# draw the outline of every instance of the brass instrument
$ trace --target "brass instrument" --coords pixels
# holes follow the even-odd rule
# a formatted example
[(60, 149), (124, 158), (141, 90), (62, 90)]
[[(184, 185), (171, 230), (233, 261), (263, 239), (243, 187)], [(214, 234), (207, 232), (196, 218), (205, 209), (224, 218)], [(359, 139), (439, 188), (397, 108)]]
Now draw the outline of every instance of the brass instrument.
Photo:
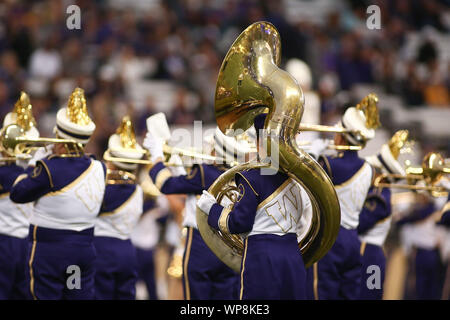
[[(104, 152), (103, 157), (104, 161), (120, 162), (136, 164), (152, 165), (154, 164), (151, 160), (143, 159), (134, 159), (118, 157), (115, 157), (110, 154), (110, 150), (109, 149)], [(168, 162), (165, 161), (163, 162), (165, 166), (182, 166), (184, 165), (176, 163)], [(131, 151), (127, 149), (128, 153), (129, 152)]]
[[(332, 133), (345, 133), (352, 134), (355, 139), (361, 143), (361, 145), (337, 145), (331, 144), (326, 148), (337, 150), (350, 150), (357, 151), (362, 149), (366, 145), (366, 140), (360, 131), (348, 129), (340, 126), (331, 126), (312, 124), (300, 124), (298, 129), (299, 133), (303, 131), (308, 131)], [(378, 128), (380, 125), (378, 110), (377, 106), (378, 98), (373, 92), (362, 99), (361, 102), (356, 105), (356, 109), (362, 111), (366, 118), (366, 127), (374, 129)], [(305, 141), (300, 146), (307, 146), (311, 142)]]
[[(334, 143), (332, 144), (330, 143), (327, 147), (327, 149), (329, 149), (341, 151), (345, 150), (358, 151), (362, 149), (363, 148), (362, 146), (350, 145), (335, 145)], [(310, 141), (302, 141), (299, 145), (300, 147), (305, 148), (307, 149), (308, 145), (312, 144), (311, 143)], [(333, 140), (329, 141), (332, 142), (332, 141)]]
[(133, 174), (127, 171), (121, 170), (115, 170), (107, 169), (106, 182), (108, 184), (135, 184), (136, 182), (136, 175)]
[[(215, 113), (217, 125), (224, 134), (227, 129), (238, 129), (247, 130), (253, 123), (256, 116), (269, 110), (265, 123), (267, 150), (271, 150), (272, 144), (279, 147), (279, 166), (283, 171), (302, 185), (310, 196), (313, 209), (313, 213), (309, 229), (299, 243), (305, 265), (309, 266), (324, 256), (333, 245), (338, 233), (340, 224), (340, 205), (333, 184), (323, 169), (307, 153), (297, 146), (295, 139), (304, 109), (304, 98), (302, 90), (291, 75), (278, 67), (281, 59), (279, 33), (273, 25), (267, 22), (256, 22), (243, 31), (230, 48), (222, 64), (218, 77), (215, 96)], [(197, 221), (199, 230), (205, 242), (222, 261), (235, 271), (240, 271), (243, 251), (243, 242), (240, 236), (217, 231), (209, 227), (206, 214), (197, 207)], [(249, 162), (232, 168), (222, 174), (211, 186), (208, 191), (220, 202), (225, 197), (232, 201), (236, 201), (237, 193), (234, 178), (235, 173), (245, 170), (266, 167), (263, 163)]]
[[(422, 190), (429, 191), (433, 196), (437, 197), (446, 195), (447, 193), (446, 189), (435, 185), (441, 179), (443, 175), (450, 173), (450, 167), (445, 167), (445, 163), (443, 157), (439, 153), (431, 152), (424, 157), (421, 167), (416, 167), (410, 166), (406, 168), (406, 175), (385, 173), (378, 176), (374, 181), (374, 186), (383, 188), (396, 188), (412, 190)], [(394, 183), (385, 183), (381, 181), (389, 178), (398, 179), (406, 179), (407, 183), (406, 184)], [(425, 181), (426, 186), (415, 185), (415, 183), (420, 180)]]
[(63, 157), (78, 157), (84, 153), (82, 145), (74, 140), (55, 138), (30, 138), (24, 137), (24, 129), (18, 125), (12, 124), (3, 128), (0, 133), (0, 144), (4, 152), (11, 156), (18, 157), (29, 154), (32, 151), (37, 147), (45, 147), (51, 144), (61, 143), (66, 145), (68, 152), (65, 154), (59, 156)]
[[(36, 121), (32, 113), (32, 107), (29, 96), (24, 92), (22, 91), (19, 98), (16, 102), (13, 110), (11, 114), (10, 112), (11, 117), (15, 117), (15, 123), (19, 126), (25, 131), (29, 131), (32, 127), (36, 127)], [(9, 155), (9, 157), (4, 157), (0, 158), (0, 161), (13, 161), (18, 160), (18, 157), (13, 153), (6, 150), (0, 146), (0, 151), (2, 151)], [(22, 160), (30, 159), (33, 157), (29, 154), (23, 154), (19, 156)], [(1, 134), (6, 128), (2, 128)], [(31, 152), (32, 148), (28, 151)]]
[(352, 130), (336, 126), (317, 125), (315, 124), (300, 124), (299, 129), (300, 132), (303, 131), (326, 132), (331, 133), (348, 133), (359, 134), (359, 131), (355, 130)]
[[(201, 153), (191, 150), (175, 147), (168, 146), (167, 144), (163, 144), (163, 152), (166, 156), (170, 156), (177, 153), (180, 157), (184, 156), (199, 159), (220, 163), (224, 163), (225, 159), (211, 155)], [(144, 159), (133, 159), (117, 157), (112, 156), (109, 149), (104, 152), (103, 158), (107, 161), (111, 161), (131, 163), (140, 164), (147, 164), (151, 165), (153, 164), (150, 160)], [(116, 148), (111, 151), (117, 151), (136, 152), (141, 153), (148, 156), (149, 152), (146, 150), (126, 149)], [(167, 166), (184, 166), (176, 163), (166, 162), (163, 163)], [(238, 163), (232, 163), (233, 166)]]

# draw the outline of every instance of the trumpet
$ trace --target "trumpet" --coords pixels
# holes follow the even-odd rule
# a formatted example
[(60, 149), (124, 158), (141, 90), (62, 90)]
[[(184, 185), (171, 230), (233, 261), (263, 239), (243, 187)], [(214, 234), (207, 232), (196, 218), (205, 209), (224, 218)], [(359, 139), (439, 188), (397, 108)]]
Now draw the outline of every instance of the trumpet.
[(0, 145), (3, 151), (12, 157), (10, 158), (15, 160), (19, 158), (29, 158), (25, 155), (28, 155), (38, 147), (45, 147), (51, 144), (60, 143), (66, 144), (67, 148), (72, 150), (65, 154), (59, 156), (64, 157), (77, 157), (83, 154), (83, 146), (79, 143), (73, 140), (56, 138), (29, 138), (25, 137), (23, 128), (16, 124), (12, 124), (3, 128), (0, 133)]
[[(444, 175), (450, 173), (450, 167), (447, 168), (442, 156), (439, 153), (431, 152), (424, 157), (421, 167), (408, 166), (405, 170), (406, 174), (405, 175), (397, 174), (380, 174), (374, 181), (374, 186), (377, 187), (396, 188), (412, 190), (423, 190), (428, 191), (435, 197), (445, 196), (449, 192), (443, 187), (435, 185), (442, 177)], [(385, 183), (381, 181), (389, 178), (400, 179), (405, 179), (408, 184), (392, 183)], [(421, 180), (425, 181), (426, 185), (422, 187), (414, 184)]]
[[(345, 128), (334, 126), (319, 125), (311, 124), (300, 124), (298, 131), (299, 133), (303, 131), (325, 132), (330, 133), (350, 133), (354, 135), (358, 141), (364, 141), (364, 139), (360, 132), (361, 131), (347, 129)], [(337, 150), (348, 150), (357, 151), (361, 150), (364, 146), (346, 145), (339, 145), (329, 144), (327, 148)], [(312, 143), (309, 141), (304, 141), (299, 144), (299, 146), (307, 146)]]

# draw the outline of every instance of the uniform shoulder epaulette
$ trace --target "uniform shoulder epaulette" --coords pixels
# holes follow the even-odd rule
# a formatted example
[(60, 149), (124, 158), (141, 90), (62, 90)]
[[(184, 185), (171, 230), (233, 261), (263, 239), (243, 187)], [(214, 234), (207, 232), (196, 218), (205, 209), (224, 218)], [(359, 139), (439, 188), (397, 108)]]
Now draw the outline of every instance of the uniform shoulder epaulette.
[(388, 206), (388, 205), (385, 198), (380, 194), (382, 193), (372, 193), (368, 195), (366, 199), (366, 203), (368, 201), (374, 200), (380, 202), (386, 207)]
[(189, 172), (186, 177), (188, 179), (192, 179), (198, 174), (200, 174), (202, 187), (206, 188), (205, 177), (205, 170), (204, 166), (206, 166), (206, 164), (202, 164), (194, 164)]
[[(252, 185), (251, 180), (255, 180), (253, 179), (259, 177), (259, 173), (256, 171), (259, 169), (249, 169), (251, 170), (236, 173), (236, 175), (240, 176), (241, 178), (245, 180), (248, 185), (249, 185), (253, 192), (256, 196), (259, 196), (258, 192), (257, 192), (255, 187)], [(258, 175), (254, 177), (254, 174), (256, 174)]]
[[(36, 166), (34, 170), (33, 169), (32, 177), (41, 174), (42, 170), (43, 167), (48, 176), (50, 184), (50, 185), (53, 189), (54, 186), (52, 177), (51, 172), (48, 165), (47, 166), (46, 161), (50, 161), (52, 159), (50, 154), (50, 156), (47, 157), (47, 159), (43, 159), (36, 161)], [(40, 163), (40, 167), (39, 165)]]

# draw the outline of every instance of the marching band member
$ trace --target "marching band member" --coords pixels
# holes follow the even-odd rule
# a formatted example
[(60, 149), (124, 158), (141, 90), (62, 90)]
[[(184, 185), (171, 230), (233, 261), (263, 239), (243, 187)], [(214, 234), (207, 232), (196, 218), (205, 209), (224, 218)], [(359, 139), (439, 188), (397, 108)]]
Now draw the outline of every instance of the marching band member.
[(396, 223), (397, 227), (402, 227), (400, 231), (407, 245), (411, 250), (407, 250), (411, 253), (414, 260), (415, 276), (415, 299), (424, 300), (433, 300), (440, 299), (445, 275), (445, 269), (441, 258), (439, 249), (441, 234), (436, 223), (436, 215), (440, 215), (432, 196), (424, 192), (419, 191), (415, 195), (415, 204), (413, 209), (405, 216), (399, 219)]
[(441, 216), (439, 221), (438, 224), (448, 227), (450, 227), (450, 182), (447, 177), (442, 177), (440, 183), (439, 181), (439, 185), (440, 185), (446, 189), (449, 193), (447, 199), (447, 201), (443, 207), (441, 211)]
[[(14, 203), (10, 200), (9, 196), (13, 183), (20, 174), (24, 173), (24, 168), (11, 161), (2, 161), (0, 168), (0, 276), (0, 300), (13, 299), (26, 299), (29, 285), (26, 281), (26, 270), (28, 243), (27, 239), (29, 226), (29, 218), (33, 209), (31, 204), (18, 204)], [(3, 123), (3, 127), (13, 124), (19, 125), (24, 131), (24, 136), (28, 138), (39, 138), (39, 133), (37, 129), (35, 120), (32, 114), (32, 107), (28, 95), (22, 91), (19, 99), (14, 106), (14, 110), (6, 115)], [(25, 163), (25, 168), (29, 162), (26, 160), (17, 160), (18, 164)], [(1, 157), (12, 157), (5, 152), (0, 152)]]
[[(447, 201), (443, 207), (441, 211), (441, 216), (437, 223), (437, 224), (446, 228), (445, 233), (443, 236), (443, 243), (441, 243), (441, 247), (442, 255), (444, 261), (447, 265), (444, 284), (442, 292), (442, 299), (446, 300), (450, 300), (450, 192), (447, 198)], [(449, 192), (450, 190), (450, 184), (449, 179), (443, 178), (443, 185)]]
[[(160, 227), (157, 222), (157, 219), (168, 214), (169, 208), (168, 202), (164, 195), (161, 195), (159, 191), (150, 180), (146, 169), (143, 168), (140, 177), (141, 185), (144, 194), (143, 205), (143, 212), (131, 234), (131, 241), (136, 249), (137, 266), (138, 274), (138, 284), (140, 280), (145, 284), (147, 300), (157, 300), (158, 298), (155, 271), (155, 250), (159, 240), (161, 232)], [(137, 299), (144, 295), (137, 289), (136, 296)]]
[[(262, 175), (259, 169), (250, 169), (236, 174), (235, 179), (240, 195), (234, 207), (231, 211), (217, 203), (215, 198), (205, 190), (197, 203), (200, 209), (208, 215), (208, 224), (217, 230), (224, 230), (228, 233), (245, 235), (243, 260), (241, 268), (240, 299), (306, 299), (305, 289), (306, 273), (302, 257), (297, 242), (297, 225), (291, 221), (298, 221), (305, 210), (312, 210), (310, 200), (304, 189), (294, 180), (279, 169), (275, 175)], [(258, 153), (263, 160), (266, 152), (262, 144), (263, 139), (259, 139), (260, 130), (264, 128), (266, 114), (255, 117), (255, 126), (258, 136)], [(275, 209), (284, 207), (284, 213)], [(290, 219), (282, 218), (289, 215)]]
[[(188, 200), (186, 205), (184, 225), (188, 228), (185, 251), (183, 258), (183, 288), (185, 300), (205, 300), (212, 299), (227, 300), (237, 298), (238, 275), (219, 260), (216, 256), (205, 244), (197, 228), (195, 213), (195, 202)], [(148, 131), (143, 144), (150, 152), (151, 159), (154, 164), (150, 171), (151, 179), (163, 194), (177, 194), (200, 195), (206, 189), (227, 169), (226, 165), (218, 164), (195, 164), (188, 175), (173, 176), (163, 163), (162, 142)], [(224, 159), (229, 158), (225, 153), (230, 150), (235, 150), (238, 158), (242, 159), (249, 150), (248, 143), (243, 141), (239, 142), (233, 138), (224, 136), (217, 127), (215, 134), (215, 155)]]
[(95, 220), (102, 202), (105, 186), (106, 169), (101, 162), (83, 154), (82, 150), (95, 129), (95, 125), (88, 115), (83, 89), (76, 88), (69, 98), (67, 107), (59, 110), (56, 117), (56, 137), (73, 140), (77, 143), (60, 142), (54, 144), (53, 154), (37, 162), (34, 170), (21, 175), (15, 180), (9, 198), (16, 203), (26, 203), (36, 201), (30, 218), (28, 264), (29, 290), (33, 299), (94, 299), (94, 263), (96, 256), (93, 240)]
[[(338, 152), (336, 156), (319, 156), (319, 162), (332, 180), (340, 203), (341, 213), (341, 227), (334, 245), (323, 258), (308, 269), (308, 297), (316, 299), (332, 300), (345, 299), (358, 299), (361, 277), (361, 244), (356, 230), (358, 225), (359, 215), (370, 187), (373, 176), (372, 169), (369, 163), (359, 157), (357, 151), (347, 150), (342, 152)], [(376, 107), (368, 108), (364, 112), (356, 107), (351, 107), (346, 110), (341, 120), (341, 126), (347, 129), (359, 131), (361, 137), (357, 137), (352, 133), (336, 133), (334, 141), (334, 145), (347, 145), (358, 146), (373, 138), (375, 134), (375, 129), (378, 125), (378, 115)]]
[[(391, 192), (390, 188), (376, 187), (372, 185), (369, 190), (369, 192), (359, 217), (359, 223), (357, 229), (360, 240), (362, 244), (362, 256), (361, 285), (359, 299), (368, 300), (381, 300), (383, 296), (383, 285), (385, 276), (386, 258), (383, 249), (383, 245), (390, 229), (392, 217), (391, 214)], [(387, 144), (383, 144), (378, 154), (365, 158), (375, 169), (375, 175), (378, 176), (383, 173), (405, 175), (405, 171), (399, 162), (397, 161), (400, 153), (400, 149), (404, 146), (409, 134), (407, 130), (399, 130), (393, 136)], [(370, 287), (367, 283), (368, 279), (373, 272), (369, 271), (369, 266), (378, 266), (380, 271), (380, 287)]]
[(94, 237), (94, 243), (97, 253), (95, 281), (95, 298), (101, 300), (134, 300), (136, 294), (135, 289), (137, 278), (137, 264), (136, 251), (130, 240), (130, 236), (143, 211), (143, 189), (137, 184), (135, 174), (138, 164), (126, 162), (125, 159), (139, 159), (144, 155), (138, 151), (143, 150), (136, 142), (133, 126), (129, 116), (125, 116), (116, 132), (109, 138), (108, 146), (111, 156), (121, 158), (125, 161), (107, 161), (107, 173), (105, 193), (101, 209), (95, 224)]

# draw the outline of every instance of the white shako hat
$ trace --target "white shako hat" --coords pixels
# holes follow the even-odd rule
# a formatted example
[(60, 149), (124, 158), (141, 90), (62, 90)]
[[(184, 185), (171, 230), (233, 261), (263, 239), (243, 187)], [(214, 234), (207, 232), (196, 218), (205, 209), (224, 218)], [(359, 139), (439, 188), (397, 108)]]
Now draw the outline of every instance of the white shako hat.
[(77, 87), (72, 93), (68, 101), (67, 107), (62, 108), (57, 112), (56, 123), (56, 133), (58, 137), (65, 139), (71, 139), (84, 145), (87, 144), (96, 127), (94, 123), (89, 117), (88, 113), (83, 89)]
[[(136, 141), (135, 133), (133, 125), (129, 115), (122, 117), (122, 121), (115, 134), (111, 135), (108, 142), (108, 148), (111, 156), (116, 157), (124, 158), (133, 160), (137, 160), (142, 158), (144, 154), (143, 149)], [(139, 164), (114, 161), (111, 162), (119, 168), (126, 170), (135, 170)]]
[(400, 130), (395, 133), (387, 143), (383, 144), (379, 152), (375, 155), (369, 156), (365, 159), (373, 166), (380, 169), (384, 173), (398, 174), (405, 175), (405, 171), (402, 165), (398, 161), (401, 149), (405, 146), (409, 135), (409, 130)]
[(27, 138), (38, 138), (40, 135), (38, 130), (36, 127), (36, 122), (34, 117), (32, 113), (32, 106), (29, 97), (26, 93), (22, 91), (20, 96), (16, 103), (15, 103), (13, 111), (9, 112), (5, 117), (3, 123), (3, 127), (5, 127), (12, 124), (16, 124), (21, 127), (24, 131), (24, 136)]
[(353, 145), (365, 145), (367, 141), (373, 139), (375, 136), (375, 129), (380, 126), (377, 104), (379, 100), (375, 94), (372, 93), (367, 96), (355, 107), (351, 107), (346, 110), (339, 124), (341, 126), (346, 129), (358, 131), (360, 134), (347, 133), (343, 133), (348, 142)]
[(297, 81), (300, 86), (306, 90), (306, 91), (311, 90), (312, 84), (312, 76), (310, 68), (305, 62), (299, 59), (294, 58), (287, 61), (286, 66), (286, 71), (292, 75)]
[(256, 151), (256, 144), (253, 142), (251, 137), (257, 135), (250, 129), (235, 136), (228, 136), (222, 133), (222, 131), (217, 126), (214, 135), (214, 149), (217, 157), (224, 159), (224, 163), (231, 164), (236, 161), (245, 161), (246, 157), (244, 157), (248, 154)]

